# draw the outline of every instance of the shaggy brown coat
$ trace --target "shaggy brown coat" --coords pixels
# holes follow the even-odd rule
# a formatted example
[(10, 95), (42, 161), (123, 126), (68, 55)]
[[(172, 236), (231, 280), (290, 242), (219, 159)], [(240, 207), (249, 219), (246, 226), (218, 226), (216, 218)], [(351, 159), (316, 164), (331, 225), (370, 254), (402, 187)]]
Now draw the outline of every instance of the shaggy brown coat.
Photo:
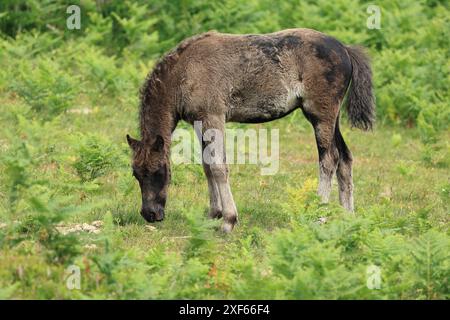
[[(162, 58), (146, 81), (141, 91), (140, 125), (142, 140), (138, 141), (126, 136), (134, 152), (133, 171), (141, 186), (143, 204), (141, 214), (149, 221), (162, 220), (170, 176), (169, 157), (171, 134), (180, 119), (189, 122), (202, 121), (203, 131), (212, 128), (223, 131), (225, 122), (259, 123), (274, 120), (285, 116), (299, 107), (313, 126), (318, 147), (320, 179), (318, 192), (324, 202), (328, 201), (333, 173), (338, 175), (340, 202), (347, 210), (353, 211), (352, 156), (339, 131), (339, 109), (348, 88), (347, 109), (352, 125), (366, 130), (371, 128), (374, 121), (374, 100), (372, 92), (371, 71), (367, 57), (361, 48), (346, 46), (330, 36), (310, 29), (290, 29), (266, 35), (236, 35), (211, 32), (195, 36), (184, 41)], [(227, 165), (224, 158), (222, 163), (212, 165), (204, 164), (210, 195), (210, 217), (224, 217), (223, 230), (230, 232), (237, 221), (237, 212), (229, 186)]]

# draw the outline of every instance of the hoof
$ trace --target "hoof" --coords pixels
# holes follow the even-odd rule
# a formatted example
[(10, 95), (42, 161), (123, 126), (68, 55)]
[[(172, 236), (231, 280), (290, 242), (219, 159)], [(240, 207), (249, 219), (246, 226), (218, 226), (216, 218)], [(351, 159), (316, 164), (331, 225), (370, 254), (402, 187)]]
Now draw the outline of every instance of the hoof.
[(228, 222), (224, 222), (222, 226), (222, 230), (223, 232), (228, 234), (229, 232), (230, 234), (234, 227), (234, 224)]
[(237, 217), (235, 217), (231, 219), (225, 219), (225, 220), (222, 225), (222, 231), (225, 233), (230, 233), (234, 228), (234, 227), (237, 223)]

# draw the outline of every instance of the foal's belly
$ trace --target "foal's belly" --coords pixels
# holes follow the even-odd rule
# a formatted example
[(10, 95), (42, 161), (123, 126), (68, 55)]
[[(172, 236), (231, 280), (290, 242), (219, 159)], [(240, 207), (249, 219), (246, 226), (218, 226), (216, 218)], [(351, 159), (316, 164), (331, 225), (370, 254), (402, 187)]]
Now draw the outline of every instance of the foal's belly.
[(278, 94), (237, 94), (231, 97), (227, 117), (227, 122), (254, 123), (260, 123), (267, 122), (281, 118), (287, 115), (298, 108), (302, 106), (302, 98), (296, 93), (292, 91), (287, 91), (286, 93)]

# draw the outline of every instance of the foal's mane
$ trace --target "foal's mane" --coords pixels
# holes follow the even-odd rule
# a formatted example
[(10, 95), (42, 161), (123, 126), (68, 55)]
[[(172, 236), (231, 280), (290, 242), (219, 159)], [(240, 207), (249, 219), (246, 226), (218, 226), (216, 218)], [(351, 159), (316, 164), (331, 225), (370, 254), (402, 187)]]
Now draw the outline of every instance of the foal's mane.
[[(193, 36), (184, 40), (160, 59), (155, 66), (152, 72), (148, 74), (140, 90), (140, 127), (142, 139), (149, 136), (150, 133), (157, 134), (161, 134), (160, 130), (156, 130), (151, 127), (151, 123), (157, 123), (163, 126), (168, 124), (163, 123), (165, 116), (170, 111), (164, 101), (164, 99), (167, 99), (165, 90), (164, 81), (168, 75), (171, 69), (177, 62), (181, 54), (193, 43), (199, 40), (210, 36), (215, 31), (210, 31), (208, 32)], [(152, 117), (157, 121), (147, 121)]]

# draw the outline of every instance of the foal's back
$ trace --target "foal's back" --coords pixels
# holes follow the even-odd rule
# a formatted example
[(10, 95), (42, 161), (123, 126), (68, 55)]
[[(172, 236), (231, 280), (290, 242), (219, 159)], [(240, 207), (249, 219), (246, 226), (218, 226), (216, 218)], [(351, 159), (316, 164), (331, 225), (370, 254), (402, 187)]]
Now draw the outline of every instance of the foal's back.
[(198, 115), (211, 113), (224, 116), (226, 121), (245, 122), (266, 122), (285, 116), (300, 106), (307, 112), (319, 114), (325, 112), (319, 104), (328, 107), (335, 106), (341, 102), (351, 77), (351, 64), (345, 47), (335, 39), (324, 34), (310, 29), (290, 29), (265, 35), (237, 35), (209, 32), (192, 41), (183, 52), (174, 68), (183, 100), (180, 106), (183, 110), (180, 114), (188, 115), (187, 120), (199, 120)]

